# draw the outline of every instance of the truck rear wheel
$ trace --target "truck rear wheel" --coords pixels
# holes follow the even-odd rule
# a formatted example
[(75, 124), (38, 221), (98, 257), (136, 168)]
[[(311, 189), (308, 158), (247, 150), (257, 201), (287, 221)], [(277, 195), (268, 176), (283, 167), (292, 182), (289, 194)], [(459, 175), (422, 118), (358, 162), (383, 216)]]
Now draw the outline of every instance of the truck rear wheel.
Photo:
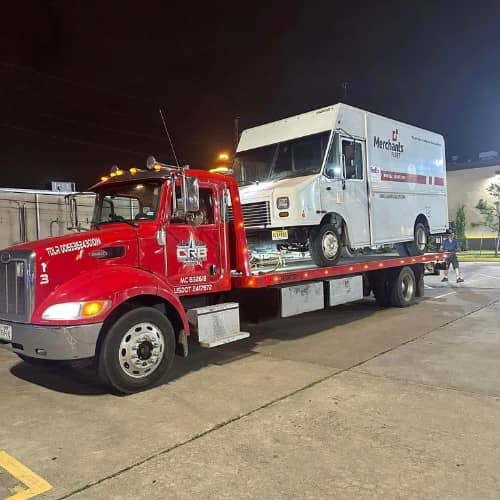
[(390, 304), (396, 307), (406, 307), (412, 304), (415, 297), (417, 285), (413, 270), (409, 267), (405, 266), (400, 271), (392, 285), (390, 297)]
[(421, 255), (425, 253), (428, 243), (428, 231), (425, 225), (420, 222), (416, 222), (414, 229), (414, 240), (410, 242), (406, 243), (406, 247), (410, 256)]
[(119, 392), (125, 394), (129, 394), (153, 387), (165, 379), (172, 365), (175, 352), (175, 336), (173, 328), (169, 320), (159, 310), (149, 307), (142, 307), (129, 311), (122, 316), (106, 331), (98, 356), (98, 372), (102, 381)]
[(327, 223), (315, 228), (311, 231), (309, 245), (312, 260), (317, 266), (321, 267), (332, 266), (336, 264), (340, 258), (342, 249), (342, 242), (338, 231), (335, 225)]

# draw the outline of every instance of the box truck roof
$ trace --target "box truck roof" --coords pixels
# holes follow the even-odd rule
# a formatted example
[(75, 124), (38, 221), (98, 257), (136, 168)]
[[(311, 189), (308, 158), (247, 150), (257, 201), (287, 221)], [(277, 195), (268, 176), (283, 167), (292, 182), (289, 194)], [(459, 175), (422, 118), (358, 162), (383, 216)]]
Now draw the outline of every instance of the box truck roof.
[[(424, 133), (428, 140), (443, 145), (444, 141), (443, 137), (436, 133), (386, 117), (365, 111), (342, 103), (338, 103), (327, 107), (318, 109), (244, 130), (239, 141), (237, 152), (245, 151), (276, 143), (310, 135), (340, 127), (353, 135), (364, 136), (364, 126), (359, 119), (364, 114), (372, 117), (390, 121), (392, 125), (411, 127)], [(352, 123), (352, 128), (349, 118), (356, 114), (357, 118)]]

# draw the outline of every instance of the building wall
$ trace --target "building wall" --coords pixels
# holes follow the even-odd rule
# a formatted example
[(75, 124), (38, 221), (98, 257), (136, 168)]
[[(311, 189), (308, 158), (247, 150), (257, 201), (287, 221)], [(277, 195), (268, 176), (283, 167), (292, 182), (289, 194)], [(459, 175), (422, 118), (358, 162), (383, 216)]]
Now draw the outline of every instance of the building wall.
[[(66, 203), (64, 194), (44, 191), (16, 190), (0, 189), (0, 249), (24, 241), (31, 241), (52, 236), (58, 236), (69, 232), (72, 224), (69, 207)], [(93, 196), (79, 200), (78, 217), (83, 227), (88, 227), (92, 218), (93, 204)], [(21, 211), (24, 211), (25, 231), (21, 231)]]
[(479, 212), (475, 207), (480, 199), (483, 198), (491, 203), (494, 199), (487, 194), (486, 189), (492, 182), (500, 182), (500, 176), (497, 177), (495, 172), (500, 170), (500, 160), (499, 165), (458, 170), (447, 170), (448, 203), (450, 221), (455, 221), (457, 210), (463, 205), (465, 206), (466, 216), (466, 234), (467, 238), (492, 238), (496, 236), (487, 226), (478, 226), (474, 227), (471, 223), (482, 223), (482, 217)]

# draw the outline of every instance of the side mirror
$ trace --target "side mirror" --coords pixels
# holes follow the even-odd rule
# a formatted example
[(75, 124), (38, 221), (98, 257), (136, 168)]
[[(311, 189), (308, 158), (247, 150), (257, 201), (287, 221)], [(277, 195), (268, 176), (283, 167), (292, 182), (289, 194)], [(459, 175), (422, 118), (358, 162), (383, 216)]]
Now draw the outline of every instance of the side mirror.
[(199, 197), (199, 183), (198, 178), (194, 177), (185, 177), (183, 183), (185, 192), (183, 197), (186, 201), (186, 212), (198, 212), (200, 208)]

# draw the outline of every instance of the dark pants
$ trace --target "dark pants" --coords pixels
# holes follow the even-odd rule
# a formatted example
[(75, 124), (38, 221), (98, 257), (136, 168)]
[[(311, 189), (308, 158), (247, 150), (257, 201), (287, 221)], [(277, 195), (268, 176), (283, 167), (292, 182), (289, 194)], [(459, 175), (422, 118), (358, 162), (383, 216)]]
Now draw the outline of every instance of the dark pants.
[(449, 269), (451, 263), (451, 266), (452, 264), (454, 270), (458, 268), (459, 268), (458, 258), (457, 257), (455, 253), (452, 253), (446, 260), (447, 269)]

